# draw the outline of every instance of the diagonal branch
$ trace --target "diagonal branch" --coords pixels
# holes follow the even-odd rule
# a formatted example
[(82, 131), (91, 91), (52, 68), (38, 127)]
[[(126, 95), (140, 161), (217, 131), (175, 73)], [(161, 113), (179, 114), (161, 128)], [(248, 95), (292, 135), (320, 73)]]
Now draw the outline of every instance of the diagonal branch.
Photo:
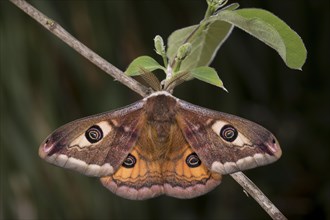
[[(126, 76), (123, 72), (105, 60), (87, 47), (76, 39), (58, 24), (54, 21), (43, 14), (28, 3), (24, 0), (9, 0), (19, 8), (33, 18), (51, 32), (67, 44), (74, 49), (80, 54), (93, 63), (108, 74), (137, 93), (144, 97), (148, 95), (149, 89), (130, 77)], [(244, 190), (250, 194), (271, 217), (273, 219), (282, 220), (287, 219), (276, 207), (261, 191), (256, 185), (241, 172), (238, 172), (230, 175), (244, 188)]]
[(244, 191), (245, 191), (254, 198), (263, 209), (270, 215), (272, 219), (277, 220), (285, 220), (287, 219), (277, 208), (264, 194), (246, 175), (241, 172), (235, 172), (237, 173), (230, 174), (233, 179), (243, 187)]
[(80, 42), (70, 34), (57, 23), (53, 20), (49, 18), (35, 8), (24, 0), (9, 0), (14, 4), (34, 19), (64, 42), (75, 50), (80, 54), (93, 63), (108, 74), (137, 93), (144, 97), (149, 93), (149, 89), (130, 77), (125, 75), (123, 72), (108, 62), (90, 49)]

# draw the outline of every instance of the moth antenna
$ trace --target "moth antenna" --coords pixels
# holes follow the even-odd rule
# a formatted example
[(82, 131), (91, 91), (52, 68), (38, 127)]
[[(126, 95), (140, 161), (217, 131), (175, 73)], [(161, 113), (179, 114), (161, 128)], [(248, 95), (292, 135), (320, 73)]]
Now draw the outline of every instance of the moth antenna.
[(140, 68), (140, 72), (142, 72), (142, 74), (135, 77), (135, 79), (141, 83), (150, 87), (155, 91), (160, 91), (161, 89), (161, 84), (158, 78), (152, 72), (147, 70), (143, 68)]
[(167, 91), (171, 91), (177, 86), (188, 80), (192, 79), (192, 77), (190, 73), (185, 71), (186, 72), (182, 72), (175, 75), (165, 84), (165, 88), (163, 88)]

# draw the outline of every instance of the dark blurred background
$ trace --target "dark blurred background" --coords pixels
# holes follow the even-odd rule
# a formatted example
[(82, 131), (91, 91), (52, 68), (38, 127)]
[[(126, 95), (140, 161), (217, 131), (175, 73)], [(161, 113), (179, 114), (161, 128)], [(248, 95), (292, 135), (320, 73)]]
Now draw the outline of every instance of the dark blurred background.
[[(139, 96), (107, 75), (74, 51), (11, 3), (0, 1), (1, 66), (1, 194), (0, 219), (181, 219), (268, 219), (267, 215), (253, 199), (246, 196), (241, 187), (229, 176), (225, 176), (221, 185), (206, 195), (191, 200), (181, 200), (163, 196), (145, 201), (130, 201), (119, 197), (106, 190), (96, 178), (90, 178), (49, 164), (38, 157), (38, 148), (43, 139), (59, 126), (75, 119), (121, 107), (138, 100)], [(330, 122), (329, 25), (329, 0), (282, 0), (278, 1), (264, 0), (239, 0), (241, 7), (255, 7), (267, 9), (280, 17), (302, 37), (308, 50), (308, 59), (301, 72), (287, 68), (276, 52), (239, 29), (235, 29), (216, 57), (211, 66), (216, 68), (229, 93), (197, 80), (190, 81), (178, 87), (174, 93), (177, 97), (208, 108), (237, 115), (259, 123), (274, 133), (280, 142), (283, 150), (283, 157), (274, 164), (245, 172), (289, 219), (330, 219), (330, 181), (328, 168), (330, 161), (329, 127)], [(176, 29), (198, 23), (202, 18), (206, 9), (205, 0), (184, 0), (86, 1), (34, 1), (30, 3), (56, 21), (78, 39), (111, 63), (123, 70), (136, 56), (147, 55), (159, 58), (153, 50), (153, 37), (159, 33), (165, 39)]]

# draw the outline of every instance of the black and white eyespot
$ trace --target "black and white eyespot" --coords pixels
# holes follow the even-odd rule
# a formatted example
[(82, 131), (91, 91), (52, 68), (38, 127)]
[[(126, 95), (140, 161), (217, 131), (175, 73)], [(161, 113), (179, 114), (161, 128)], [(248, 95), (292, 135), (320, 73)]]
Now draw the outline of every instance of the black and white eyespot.
[(87, 140), (91, 143), (95, 143), (99, 141), (103, 138), (103, 133), (101, 127), (97, 125), (95, 125), (91, 126), (85, 133), (85, 136)]
[(124, 161), (122, 165), (123, 167), (128, 168), (133, 168), (135, 166), (136, 162), (136, 158), (131, 154), (129, 154)]
[(199, 166), (201, 165), (201, 161), (197, 155), (196, 153), (193, 153), (189, 154), (186, 158), (186, 163), (190, 168), (194, 168)]
[(225, 146), (229, 147), (234, 146), (239, 147), (243, 147), (247, 145), (252, 145), (251, 141), (234, 126), (227, 121), (219, 120), (215, 120), (211, 127), (213, 131), (217, 135), (224, 141), (229, 143), (231, 144)]
[[(93, 125), (83, 132), (72, 141), (69, 145), (71, 147), (79, 147), (76, 149), (80, 150), (86, 147), (90, 147), (92, 145), (96, 145), (103, 141), (105, 137), (111, 133), (112, 129), (112, 128), (111, 124), (107, 121), (101, 121), (98, 123)], [(79, 123), (78, 126), (79, 128)]]
[(220, 131), (220, 136), (226, 141), (231, 142), (235, 141), (238, 135), (238, 131), (231, 125), (227, 124), (228, 125), (224, 125)]

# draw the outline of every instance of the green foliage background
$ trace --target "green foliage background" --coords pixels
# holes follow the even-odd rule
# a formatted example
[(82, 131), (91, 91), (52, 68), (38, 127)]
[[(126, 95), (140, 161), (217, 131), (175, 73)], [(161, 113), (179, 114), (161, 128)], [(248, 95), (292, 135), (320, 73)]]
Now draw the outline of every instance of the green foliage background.
[[(1, 73), (0, 89), (1, 107), (1, 184), (0, 219), (193, 219), (268, 219), (266, 215), (253, 199), (247, 197), (238, 184), (228, 176), (224, 177), (222, 184), (207, 195), (192, 200), (180, 200), (164, 196), (146, 201), (131, 201), (123, 199), (109, 192), (94, 178), (89, 178), (74, 172), (52, 166), (38, 158), (38, 146), (47, 135), (64, 123), (89, 115), (124, 106), (138, 100), (139, 96), (114, 80), (83, 58), (9, 2), (0, 1)], [(293, 28), (303, 39), (308, 51), (308, 58), (302, 72), (288, 69), (276, 52), (237, 28), (225, 44), (211, 66), (217, 69), (229, 94), (217, 88), (195, 80), (179, 86), (174, 94), (180, 98), (205, 107), (238, 115), (262, 124), (276, 135), (283, 149), (283, 157), (274, 164), (245, 172), (279, 208), (289, 219), (330, 219), (330, 182), (328, 166), (330, 160), (329, 127), (330, 122), (329, 25), (329, 1), (297, 0), (284, 1), (247, 0), (239, 2), (242, 7), (259, 7), (273, 12)], [(153, 51), (153, 38), (157, 33), (166, 38), (173, 30), (198, 23), (207, 8), (204, 0), (152, 1), (143, 0), (135, 1), (37, 1), (29, 1), (48, 16), (56, 21), (89, 47), (123, 71), (136, 56), (148, 55), (158, 58)]]

